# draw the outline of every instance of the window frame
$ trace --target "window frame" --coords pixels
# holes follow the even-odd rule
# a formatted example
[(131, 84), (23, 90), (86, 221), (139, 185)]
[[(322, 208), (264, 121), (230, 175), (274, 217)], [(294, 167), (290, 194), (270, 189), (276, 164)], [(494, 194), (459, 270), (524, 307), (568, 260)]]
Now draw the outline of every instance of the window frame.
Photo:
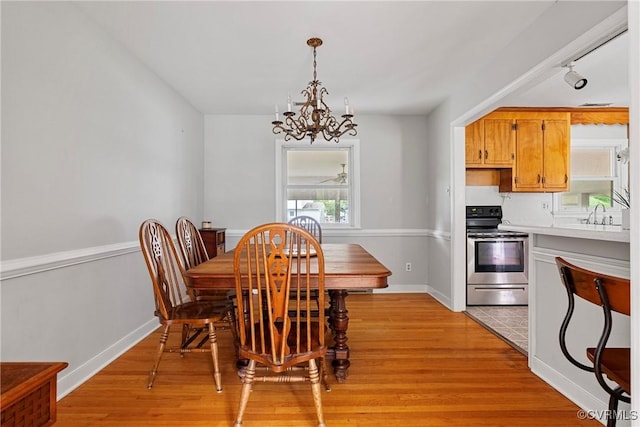
[[(575, 149), (608, 149), (611, 153), (611, 167), (612, 175), (606, 176), (596, 176), (570, 177), (570, 183), (578, 181), (611, 181), (614, 189), (618, 191), (622, 188), (629, 185), (628, 178), (628, 164), (622, 164), (617, 159), (617, 154), (628, 146), (628, 139), (616, 138), (605, 138), (591, 139), (583, 138), (581, 139), (572, 139), (570, 148), (571, 152)], [(562, 193), (554, 193), (553, 198), (554, 210), (554, 217), (558, 218), (563, 217), (582, 217), (585, 213), (589, 213), (592, 209), (588, 207), (563, 208), (561, 202)], [(617, 203), (612, 202), (612, 206), (606, 209), (611, 212), (620, 212), (621, 208)]]
[(347, 149), (349, 161), (348, 168), (349, 177), (347, 181), (350, 195), (349, 206), (349, 224), (329, 223), (322, 223), (323, 230), (328, 229), (357, 229), (361, 228), (360, 201), (360, 139), (341, 139), (339, 143), (331, 141), (314, 141), (312, 145), (301, 142), (288, 142), (283, 139), (276, 139), (275, 144), (275, 177), (276, 221), (288, 222), (287, 195), (288, 184), (287, 165), (286, 159), (288, 151), (303, 150), (309, 151), (328, 150), (343, 150)]

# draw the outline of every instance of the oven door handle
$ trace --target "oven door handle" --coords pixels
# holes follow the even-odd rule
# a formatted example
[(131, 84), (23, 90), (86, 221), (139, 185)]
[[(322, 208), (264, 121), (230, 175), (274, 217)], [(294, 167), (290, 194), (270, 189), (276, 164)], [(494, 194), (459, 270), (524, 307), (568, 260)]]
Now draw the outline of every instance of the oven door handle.
[(507, 287), (493, 287), (489, 286), (485, 287), (477, 286), (477, 285), (473, 287), (475, 291), (486, 291), (507, 290), (517, 290), (526, 291), (526, 288), (521, 286)]

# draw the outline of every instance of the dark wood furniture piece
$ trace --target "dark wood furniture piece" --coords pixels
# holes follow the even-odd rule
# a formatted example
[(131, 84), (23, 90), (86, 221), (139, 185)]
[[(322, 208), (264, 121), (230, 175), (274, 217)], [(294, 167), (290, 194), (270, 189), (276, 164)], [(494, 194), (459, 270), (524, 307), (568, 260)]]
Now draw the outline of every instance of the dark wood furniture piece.
[(226, 228), (212, 228), (208, 229), (198, 229), (201, 235), (204, 242), (205, 247), (207, 251), (209, 258), (213, 258), (225, 252)]
[[(185, 288), (183, 278), (184, 270), (171, 236), (166, 228), (156, 220), (148, 219), (141, 224), (139, 232), (140, 245), (150, 276), (153, 287), (156, 306), (155, 314), (163, 328), (153, 367), (149, 375), (148, 388), (152, 389), (163, 352), (177, 352), (183, 354), (193, 352), (210, 352), (214, 369), (214, 378), (217, 391), (222, 391), (221, 376), (218, 359), (218, 350), (215, 324), (227, 320), (231, 328), (233, 324), (233, 305), (227, 300), (194, 300), (193, 291)], [(172, 325), (178, 325), (182, 331), (181, 346), (174, 348), (167, 348), (166, 343)], [(207, 328), (210, 347), (191, 346), (201, 328)], [(189, 300), (184, 299), (188, 294)], [(192, 338), (188, 338), (192, 331)]]
[[(358, 244), (323, 243), (322, 247), (325, 261), (325, 288), (329, 294), (329, 321), (333, 336), (334, 345), (328, 349), (327, 356), (333, 359), (332, 363), (337, 380), (341, 382), (345, 381), (348, 375), (348, 369), (350, 365), (347, 333), (349, 320), (346, 299), (349, 290), (378, 289), (388, 287), (387, 281), (392, 272)], [(234, 263), (234, 254), (232, 250), (186, 271), (185, 276), (187, 285), (197, 291), (212, 289), (235, 289)]]
[[(563, 283), (566, 289), (568, 297), (568, 309), (560, 329), (560, 346), (565, 357), (575, 366), (586, 371), (594, 373), (599, 384), (610, 396), (607, 414), (607, 427), (614, 427), (617, 419), (616, 414), (619, 400), (630, 403), (630, 379), (631, 373), (630, 348), (621, 348), (607, 347), (607, 342), (613, 326), (612, 313), (616, 312), (630, 317), (630, 280), (606, 275), (587, 270), (569, 263), (560, 257), (556, 257), (556, 262)], [(593, 365), (586, 365), (576, 360), (568, 351), (566, 343), (567, 328), (572, 317), (575, 303), (575, 295), (602, 308), (604, 321), (603, 329), (596, 347), (586, 348), (586, 355)], [(605, 380), (604, 375), (617, 384), (614, 388)]]
[[(310, 382), (319, 426), (324, 426), (320, 380), (321, 376), (328, 391), (325, 358), (326, 353), (325, 338), (326, 325), (324, 316), (313, 316), (317, 301), (311, 295), (312, 281), (314, 289), (318, 291), (320, 303), (324, 303), (324, 255), (319, 243), (309, 232), (291, 224), (269, 223), (253, 228), (241, 238), (234, 252), (234, 266), (236, 294), (246, 296), (238, 299), (238, 312), (246, 315), (237, 315), (237, 346), (239, 359), (249, 362), (238, 371), (243, 383), (235, 426), (240, 427), (254, 383), (267, 382), (277, 383)], [(283, 394), (282, 399), (288, 402), (292, 397)]]
[(25, 426), (49, 426), (54, 424), (56, 420), (57, 384), (57, 374), (69, 365), (65, 362), (1, 362), (0, 367), (0, 388), (1, 420), (0, 424), (4, 427)]

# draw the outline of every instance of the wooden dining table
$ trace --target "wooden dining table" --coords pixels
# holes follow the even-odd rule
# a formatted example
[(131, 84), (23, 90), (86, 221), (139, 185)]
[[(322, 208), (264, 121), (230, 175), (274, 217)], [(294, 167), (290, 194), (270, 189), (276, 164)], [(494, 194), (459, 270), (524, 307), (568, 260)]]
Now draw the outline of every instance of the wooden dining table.
[[(348, 375), (348, 370), (350, 365), (347, 333), (349, 320), (346, 299), (349, 291), (379, 289), (388, 287), (387, 279), (393, 273), (359, 244), (346, 243), (322, 243), (322, 247), (325, 263), (325, 287), (329, 295), (329, 308), (328, 313), (330, 328), (333, 334), (333, 344), (327, 352), (327, 357), (332, 359), (332, 364), (337, 381), (344, 382)], [(235, 289), (234, 267), (233, 268), (234, 254), (232, 250), (219, 255), (186, 271), (185, 276), (186, 285), (193, 289), (196, 294), (202, 294), (212, 290), (230, 290)]]

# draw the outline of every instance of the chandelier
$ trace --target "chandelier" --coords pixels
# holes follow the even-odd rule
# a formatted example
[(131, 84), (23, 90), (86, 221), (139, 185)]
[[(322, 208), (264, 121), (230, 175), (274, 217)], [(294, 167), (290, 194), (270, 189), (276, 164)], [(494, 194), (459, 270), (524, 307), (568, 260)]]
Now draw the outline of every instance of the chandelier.
[(313, 79), (301, 93), (306, 98), (300, 109), (298, 118), (292, 110), (291, 98), (288, 96), (287, 111), (283, 113), (285, 122), (279, 120), (278, 105), (275, 106), (275, 121), (272, 122), (274, 135), (284, 133), (284, 139), (287, 141), (293, 138), (299, 141), (308, 136), (312, 144), (319, 134), (326, 140), (339, 142), (339, 137), (347, 133), (352, 136), (357, 135), (356, 124), (352, 121), (354, 109), (350, 109), (348, 99), (344, 97), (345, 111), (340, 122), (331, 114), (331, 110), (324, 101), (324, 95), (328, 94), (327, 89), (321, 86), (321, 82), (317, 80), (316, 61), (316, 48), (322, 45), (323, 41), (319, 38), (311, 38), (306, 42), (313, 50)]

